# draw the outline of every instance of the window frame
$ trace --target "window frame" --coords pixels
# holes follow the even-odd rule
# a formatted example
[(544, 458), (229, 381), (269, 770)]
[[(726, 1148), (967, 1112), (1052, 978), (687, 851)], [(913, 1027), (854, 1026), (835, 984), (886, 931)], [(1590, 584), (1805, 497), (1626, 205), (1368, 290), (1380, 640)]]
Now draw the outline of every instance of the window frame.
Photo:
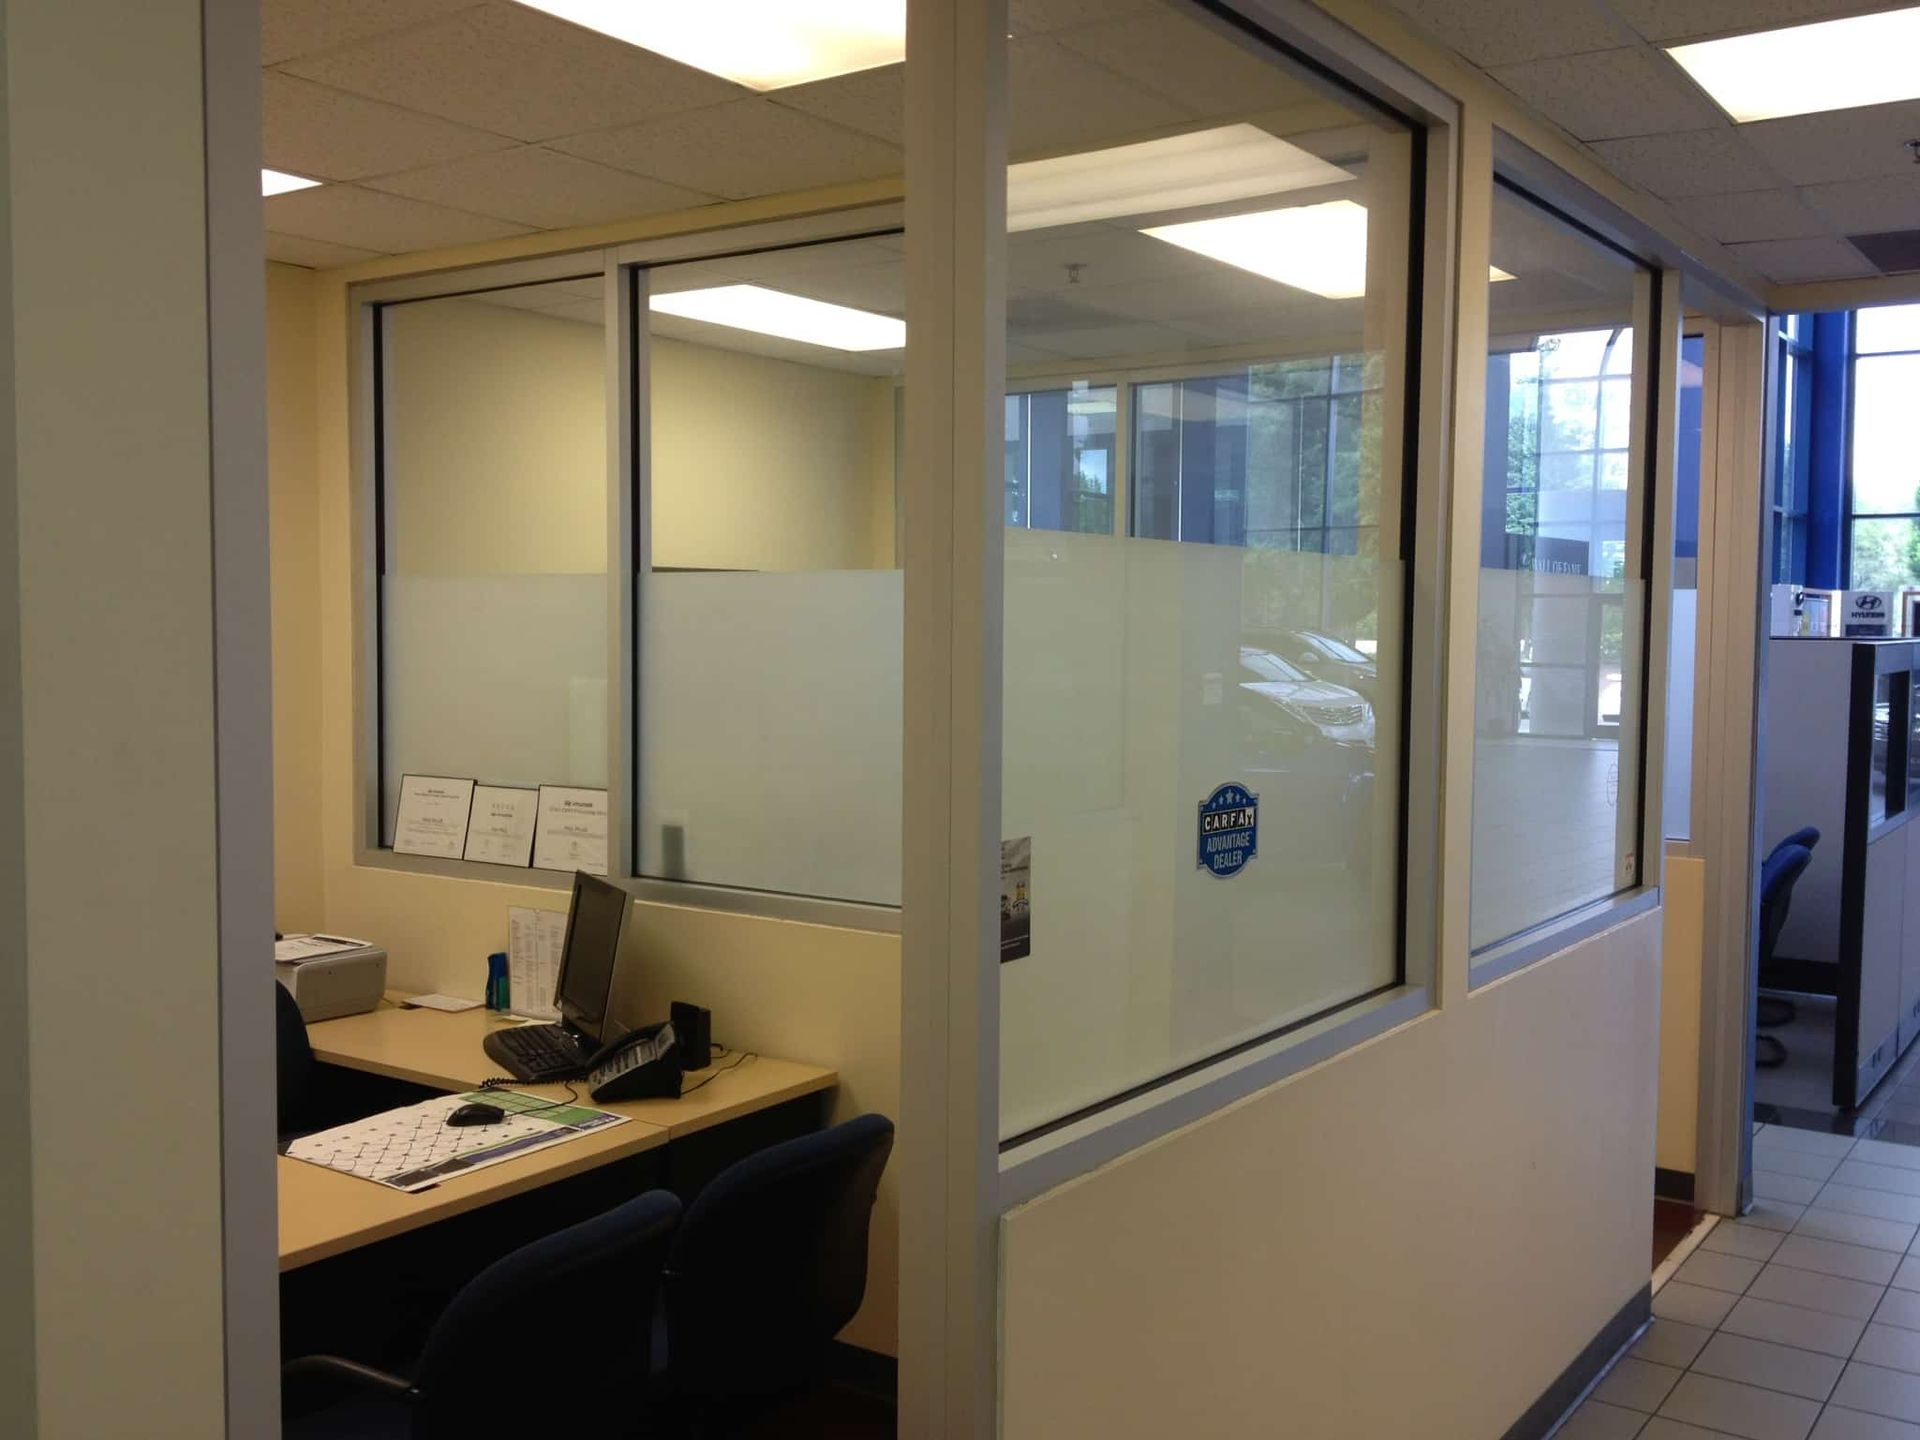
[[(1859, 367), (1861, 361), (1888, 358), (1920, 358), (1920, 345), (1909, 349), (1862, 352), (1859, 347), (1858, 317), (1861, 307), (1851, 312), (1847, 329), (1845, 430), (1843, 480), (1845, 546), (1843, 556), (1842, 575), (1846, 589), (1854, 588), (1855, 527), (1858, 522), (1905, 521), (1920, 524), (1920, 478), (1916, 478), (1917, 497), (1914, 508), (1905, 511), (1861, 512), (1856, 505), (1854, 463)], [(1913, 584), (1920, 585), (1920, 574), (1916, 574)]]
[(396, 853), (382, 844), (385, 686), (383, 576), (388, 498), (383, 452), (385, 383), (379, 315), (385, 306), (600, 275), (606, 312), (607, 458), (608, 738), (609, 879), (640, 900), (880, 933), (900, 933), (900, 907), (635, 875), (638, 766), (639, 604), (645, 587), (638, 567), (647, 550), (647, 406), (645, 329), (641, 324), (647, 270), (656, 266), (902, 233), (905, 204), (890, 201), (793, 219), (756, 223), (351, 285), (349, 291), (348, 418), (353, 527), (354, 794), (357, 806), (352, 863), (370, 868), (482, 881), (564, 894), (572, 881), (566, 873)]

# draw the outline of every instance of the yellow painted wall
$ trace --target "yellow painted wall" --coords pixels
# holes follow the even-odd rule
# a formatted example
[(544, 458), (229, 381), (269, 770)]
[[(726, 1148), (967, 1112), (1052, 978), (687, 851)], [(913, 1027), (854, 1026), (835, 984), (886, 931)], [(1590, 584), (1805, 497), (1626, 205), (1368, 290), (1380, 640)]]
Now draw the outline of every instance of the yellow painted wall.
[(1002, 1425), (1007, 1440), (1289, 1435), (1322, 1440), (1489, 1440), (1502, 1434), (1647, 1281), (1660, 916), (1644, 915), (1052, 1191), (1004, 1217), (1002, 1235)]
[(1706, 864), (1705, 860), (1671, 855), (1665, 861), (1663, 966), (1661, 992), (1658, 1135), (1656, 1161), (1659, 1167), (1691, 1175), (1696, 1171)]
[[(271, 456), (276, 507), (276, 572), (282, 544), (300, 539), (278, 524), (310, 474), (316, 561), (310, 586), (275, 580), (276, 667), (307, 662), (295, 652), (302, 639), (315, 647), (317, 746), (286, 745), (275, 782), (289, 793), (317, 794), (319, 823), (286, 849), (281, 884), (293, 894), (308, 886), (324, 897), (316, 925), (375, 938), (389, 949), (395, 987), (479, 995), (488, 952), (504, 948), (508, 905), (566, 908), (564, 889), (407, 873), (354, 863), (359, 807), (353, 790), (357, 614), (347, 424), (347, 302), (338, 275), (280, 276), (269, 287), (269, 352), (277, 374), (299, 369), (305, 289), (312, 293), (312, 464), (306, 464), (296, 390), (289, 386), (285, 410), (275, 399)], [(836, 1119), (871, 1110), (898, 1115), (899, 947), (897, 937), (640, 902), (629, 930), (629, 984), (615, 998), (623, 1018), (662, 1014), (671, 999), (695, 1000), (714, 1009), (716, 1037), (729, 1045), (834, 1066), (842, 1077), (833, 1105)], [(850, 1342), (891, 1354), (896, 1344), (898, 1206), (891, 1175), (884, 1181), (873, 1229), (867, 1304), (845, 1334)], [(281, 825), (295, 824), (283, 797)], [(860, 380), (877, 392), (887, 382)]]

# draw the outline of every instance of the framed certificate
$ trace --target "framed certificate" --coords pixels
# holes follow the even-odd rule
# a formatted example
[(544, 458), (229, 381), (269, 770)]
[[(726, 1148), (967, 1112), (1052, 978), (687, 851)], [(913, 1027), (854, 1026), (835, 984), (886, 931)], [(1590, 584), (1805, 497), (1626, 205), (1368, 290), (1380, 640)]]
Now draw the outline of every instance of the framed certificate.
[(534, 789), (481, 785), (475, 785), (466, 832), (464, 858), (483, 863), (524, 868), (530, 865), (538, 803), (538, 791)]
[(394, 853), (421, 855), (458, 859), (464, 854), (469, 814), (476, 782), (472, 780), (407, 774), (402, 776), (393, 841)]
[(579, 870), (598, 875), (607, 874), (609, 823), (608, 798), (606, 790), (542, 785), (539, 791), (533, 868), (564, 871)]

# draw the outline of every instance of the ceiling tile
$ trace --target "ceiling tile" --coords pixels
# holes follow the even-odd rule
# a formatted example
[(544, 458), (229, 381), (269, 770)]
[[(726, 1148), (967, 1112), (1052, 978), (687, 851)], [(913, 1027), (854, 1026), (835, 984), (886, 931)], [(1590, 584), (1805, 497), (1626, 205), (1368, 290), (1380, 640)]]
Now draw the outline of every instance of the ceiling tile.
[(1842, 233), (1863, 234), (1920, 228), (1920, 167), (1910, 167), (1912, 174), (1805, 187), (1801, 193), (1810, 207)]
[(638, 125), (576, 136), (555, 142), (557, 148), (628, 171), (732, 199), (736, 199), (898, 174), (904, 162), (897, 148), (785, 108), (761, 97), (670, 116)]
[(1528, 62), (1494, 69), (1490, 74), (1528, 103), (1584, 141), (1702, 129), (1717, 124), (1722, 118), (1717, 108), (1694, 89), (1674, 63), (1636, 47)]
[(1057, 42), (1147, 89), (1199, 115), (1245, 114), (1297, 104), (1324, 94), (1284, 67), (1277, 57), (1270, 60), (1227, 39), (1182, 13), (1162, 9), (1135, 17), (1059, 35)]
[(885, 141), (897, 147), (904, 144), (904, 65), (892, 65), (771, 92), (768, 100)]
[(1920, 134), (1920, 101), (1904, 102), (1751, 123), (1740, 129), (1755, 151), (1790, 183), (1808, 185), (1907, 173), (1915, 167), (1905, 141)]
[(1731, 127), (1594, 142), (1592, 149), (1605, 165), (1630, 182), (1666, 198), (1774, 188), (1779, 179), (1747, 149)]
[(1429, 34), (1485, 67), (1618, 47), (1630, 43), (1634, 36), (1603, 7), (1592, 0), (1559, 0), (1546, 6), (1535, 0), (1404, 0), (1392, 0), (1394, 7)]
[(1009, 46), (1009, 153), (1016, 158), (1047, 152), (1120, 143), (1194, 118), (1192, 111), (1125, 81), (1103, 67), (1047, 39), (1025, 39)]
[(1787, 0), (1611, 0), (1612, 7), (1623, 19), (1650, 40), (1669, 41), (1772, 28), (1900, 7), (1911, 0)]
[(393, 175), (370, 183), (373, 188), (474, 213), (496, 216), (541, 228), (562, 228), (688, 208), (711, 202), (716, 197), (617, 170), (546, 148), (529, 146)]
[(479, 0), (260, 0), (262, 63), (268, 65), (365, 39), (474, 6)]
[(678, 63), (513, 4), (492, 4), (327, 54), (294, 61), (284, 68), (311, 79), (528, 141), (637, 122), (657, 115), (713, 104), (748, 93), (740, 87)]
[(263, 160), (271, 167), (323, 179), (348, 180), (428, 165), (507, 147), (513, 143), (506, 138), (276, 72), (263, 74)]
[(1163, 0), (1009, 0), (1009, 30), (1016, 35), (1028, 35), (1060, 30), (1079, 25), (1108, 21), (1130, 12), (1156, 8)]
[(268, 198), (263, 203), (267, 227), (272, 232), (395, 253), (435, 248), (524, 233), (528, 227), (349, 185), (331, 185)]
[(1736, 244), (1729, 247), (1735, 256), (1778, 284), (1874, 276), (1879, 273), (1853, 246), (1837, 238), (1819, 237)]
[(1676, 211), (1699, 231), (1720, 242), (1796, 239), (1826, 234), (1829, 230), (1792, 189), (1769, 189), (1677, 199), (1673, 203)]
[(343, 265), (377, 257), (381, 252), (335, 243), (282, 234), (270, 231), (265, 235), (267, 259), (309, 268), (320, 269)]

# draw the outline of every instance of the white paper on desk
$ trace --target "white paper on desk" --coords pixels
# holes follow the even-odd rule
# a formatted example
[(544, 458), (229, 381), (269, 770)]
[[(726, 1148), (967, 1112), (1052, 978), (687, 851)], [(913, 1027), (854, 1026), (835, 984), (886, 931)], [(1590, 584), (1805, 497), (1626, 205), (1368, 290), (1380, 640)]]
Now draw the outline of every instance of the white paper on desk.
[(472, 861), (525, 868), (530, 862), (538, 802), (538, 790), (476, 784), (473, 791), (471, 810), (466, 832), (464, 858)]
[(555, 1002), (567, 923), (567, 913), (523, 907), (509, 907), (509, 1004), (512, 1013), (550, 1021), (560, 1018)]
[(533, 863), (534, 868), (606, 875), (608, 868), (608, 798), (606, 790), (556, 786), (540, 786)]
[(295, 965), (325, 956), (369, 948), (369, 942), (360, 939), (316, 934), (296, 934), (285, 936), (275, 942), (275, 963)]
[(402, 776), (392, 849), (397, 853), (460, 859), (464, 851), (475, 782), (471, 779), (410, 775)]
[(454, 1013), (459, 1013), (481, 1007), (481, 1001), (434, 993), (414, 996), (404, 1002), (405, 1006)]

